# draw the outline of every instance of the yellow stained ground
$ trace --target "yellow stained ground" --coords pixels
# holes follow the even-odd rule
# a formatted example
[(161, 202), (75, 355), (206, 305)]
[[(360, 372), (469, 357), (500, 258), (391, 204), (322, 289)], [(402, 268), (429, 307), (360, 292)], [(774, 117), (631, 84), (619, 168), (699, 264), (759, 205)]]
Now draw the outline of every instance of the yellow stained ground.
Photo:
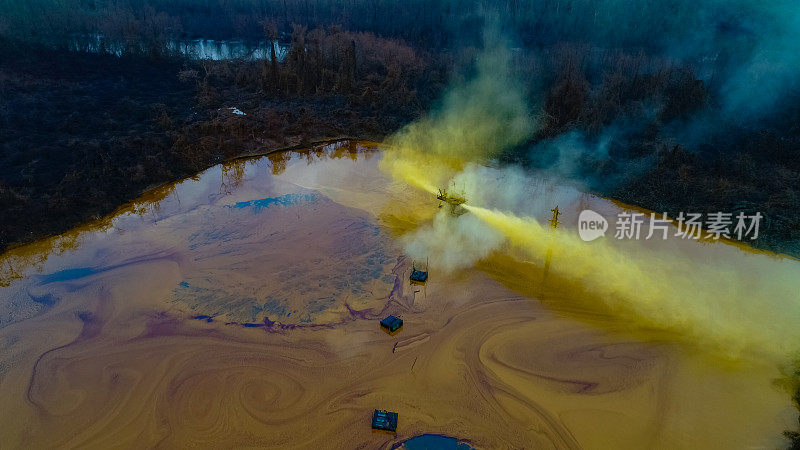
[[(52, 241), (10, 251), (0, 259), (6, 286), (0, 289), (0, 448), (227, 447), (335, 448), (386, 448), (419, 434), (438, 433), (465, 439), (475, 448), (631, 448), (774, 448), (782, 445), (781, 432), (791, 426), (796, 417), (777, 367), (764, 361), (720, 359), (665, 331), (634, 329), (602, 307), (588, 307), (567, 280), (552, 279), (548, 291), (534, 284), (541, 270), (506, 254), (494, 254), (474, 267), (446, 275), (433, 268), (427, 287), (408, 285), (410, 264), (395, 237), (434, 216), (437, 201), (387, 179), (377, 168), (378, 153), (353, 145), (297, 154), (289, 161), (276, 157), (211, 169), (194, 180), (187, 180), (152, 203), (143, 202), (99, 226), (80, 229), (62, 252)], [(291, 193), (315, 193), (316, 201), (268, 207), (258, 213), (231, 204)], [(377, 408), (399, 412), (398, 435), (370, 430), (371, 412)], [(378, 319), (389, 312), (404, 317), (402, 331), (390, 336), (379, 328)], [(82, 266), (102, 269), (84, 276), (53, 281), (48, 275)], [(269, 311), (249, 312), (266, 297), (280, 298), (287, 315)], [(319, 311), (307, 308), (309, 300), (331, 298)], [(243, 327), (242, 323), (263, 323), (265, 316), (278, 323), (270, 327)], [(369, 264), (382, 275), (371, 278), (358, 270)], [(216, 315), (213, 322), (192, 319), (192, 315)], [(184, 291), (181, 282), (203, 291)]]

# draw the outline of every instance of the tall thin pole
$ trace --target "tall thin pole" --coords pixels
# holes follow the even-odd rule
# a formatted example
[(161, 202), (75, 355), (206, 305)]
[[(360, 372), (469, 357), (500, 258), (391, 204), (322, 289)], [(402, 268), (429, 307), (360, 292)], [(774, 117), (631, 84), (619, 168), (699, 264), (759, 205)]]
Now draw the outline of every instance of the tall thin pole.
[(558, 217), (560, 214), (557, 204), (554, 209), (550, 210), (553, 212), (552, 218), (550, 219), (551, 229), (553, 230), (550, 234), (550, 244), (547, 249), (546, 258), (542, 283), (542, 287), (548, 276), (552, 260), (553, 243), (555, 230), (556, 230), (559, 224)]

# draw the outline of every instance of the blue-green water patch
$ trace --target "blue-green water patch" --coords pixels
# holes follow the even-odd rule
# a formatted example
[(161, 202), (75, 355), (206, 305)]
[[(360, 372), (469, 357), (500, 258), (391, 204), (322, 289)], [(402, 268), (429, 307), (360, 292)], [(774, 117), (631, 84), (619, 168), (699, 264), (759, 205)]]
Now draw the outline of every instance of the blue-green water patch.
[(46, 294), (41, 296), (35, 296), (31, 295), (31, 299), (35, 302), (49, 307), (55, 305), (59, 299), (51, 293)]
[(85, 277), (102, 271), (107, 269), (99, 269), (91, 267), (80, 267), (82, 268), (66, 269), (49, 274), (40, 276), (41, 284), (47, 284), (55, 282), (68, 281)]
[(255, 200), (239, 202), (229, 206), (231, 208), (241, 209), (246, 208), (253, 208), (253, 213), (257, 214), (261, 212), (265, 209), (275, 205), (282, 206), (289, 206), (301, 203), (308, 203), (316, 201), (319, 197), (315, 194), (309, 194), (291, 193), (275, 197), (271, 197)]
[(468, 444), (455, 438), (441, 435), (431, 434), (426, 434), (414, 437), (402, 443), (401, 446), (395, 448), (414, 450), (474, 450)]

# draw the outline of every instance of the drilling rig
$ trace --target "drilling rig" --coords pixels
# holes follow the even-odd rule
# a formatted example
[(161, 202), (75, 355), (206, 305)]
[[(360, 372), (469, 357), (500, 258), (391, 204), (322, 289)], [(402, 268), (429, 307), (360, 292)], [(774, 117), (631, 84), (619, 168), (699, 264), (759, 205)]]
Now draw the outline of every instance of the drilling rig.
[(438, 191), (437, 199), (443, 202), (438, 206), (441, 208), (446, 204), (449, 206), (451, 215), (459, 216), (465, 213), (466, 209), (460, 206), (467, 202), (464, 196), (454, 192), (454, 188), (449, 190), (440, 188)]

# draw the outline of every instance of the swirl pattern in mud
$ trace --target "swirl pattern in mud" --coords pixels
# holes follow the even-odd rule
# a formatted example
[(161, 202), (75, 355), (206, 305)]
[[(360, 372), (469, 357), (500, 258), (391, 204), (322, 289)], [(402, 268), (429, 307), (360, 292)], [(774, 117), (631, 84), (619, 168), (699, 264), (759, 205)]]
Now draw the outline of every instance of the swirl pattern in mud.
[[(218, 167), (178, 185), (156, 204), (114, 217), (110, 226), (78, 232), (73, 248), (42, 256), (41, 245), (3, 257), (19, 276), (0, 289), (2, 355), (0, 359), (0, 437), (6, 447), (157, 447), (388, 448), (421, 434), (451, 435), (476, 448), (735, 448), (775, 444), (793, 412), (784, 393), (770, 384), (779, 374), (773, 366), (747, 363), (732, 367), (659, 333), (614, 331), (615, 318), (600, 310), (561, 309), (527, 296), (514, 284), (528, 264), (491, 254), (482, 266), (445, 274), (432, 269), (428, 286), (411, 286), (407, 279), (411, 263), (394, 237), (411, 224), (432, 219), (437, 203), (390, 182), (377, 168), (379, 153), (354, 145), (298, 154), (277, 171), (267, 158), (246, 162), (238, 171)], [(399, 412), (397, 435), (370, 429), (373, 408)], [(403, 316), (402, 331), (391, 335), (380, 330), (378, 320), (387, 313)]]

